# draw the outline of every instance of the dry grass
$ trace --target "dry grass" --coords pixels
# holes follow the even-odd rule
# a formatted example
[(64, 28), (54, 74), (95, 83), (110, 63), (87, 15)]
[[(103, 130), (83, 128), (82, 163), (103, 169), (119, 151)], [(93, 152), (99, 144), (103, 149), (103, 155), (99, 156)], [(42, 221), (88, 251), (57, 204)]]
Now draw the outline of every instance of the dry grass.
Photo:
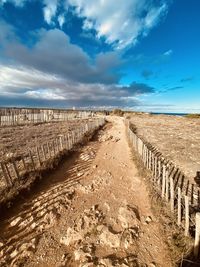
[(190, 119), (184, 117), (161, 115), (135, 115), (131, 117), (131, 121), (137, 128), (137, 134), (142, 137), (142, 139), (149, 143), (158, 149), (163, 155), (167, 159), (173, 162), (186, 176), (190, 181), (190, 182), (194, 183), (194, 177), (196, 176), (196, 172), (200, 170), (200, 134), (199, 136), (200, 128), (199, 119), (190, 118)]

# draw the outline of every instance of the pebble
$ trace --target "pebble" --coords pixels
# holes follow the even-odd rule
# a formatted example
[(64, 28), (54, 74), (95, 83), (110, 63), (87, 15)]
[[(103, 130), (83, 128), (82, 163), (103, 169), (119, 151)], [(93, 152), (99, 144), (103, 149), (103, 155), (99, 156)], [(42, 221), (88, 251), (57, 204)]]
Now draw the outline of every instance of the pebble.
[(145, 221), (148, 225), (151, 221), (152, 223), (152, 219), (151, 216), (147, 216), (145, 220)]

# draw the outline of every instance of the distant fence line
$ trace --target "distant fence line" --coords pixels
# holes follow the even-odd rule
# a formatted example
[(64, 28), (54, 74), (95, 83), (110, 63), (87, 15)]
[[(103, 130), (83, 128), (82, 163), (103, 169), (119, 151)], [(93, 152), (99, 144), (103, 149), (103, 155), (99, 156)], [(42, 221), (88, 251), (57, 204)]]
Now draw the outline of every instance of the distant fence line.
[(62, 152), (70, 150), (78, 143), (82, 141), (83, 137), (88, 133), (93, 132), (105, 123), (105, 118), (97, 118), (92, 121), (85, 121), (85, 123), (74, 130), (68, 133), (59, 135), (53, 140), (42, 144), (38, 144), (34, 149), (27, 148), (27, 153), (19, 154), (13, 158), (8, 159), (0, 162), (0, 179), (2, 187), (2, 191), (8, 188), (12, 188), (14, 185), (16, 180), (23, 182), (24, 177), (28, 174), (36, 171), (42, 167), (46, 168), (45, 167), (47, 162), (52, 160)]
[(185, 236), (189, 236), (195, 230), (194, 256), (198, 257), (199, 253), (200, 243), (200, 192), (199, 187), (195, 184), (191, 183), (185, 176), (181, 170), (177, 167), (170, 161), (165, 158), (155, 147), (138, 136), (136, 127), (127, 120), (125, 122), (127, 128), (128, 138), (129, 141), (133, 147), (139, 154), (140, 158), (143, 163), (144, 167), (151, 171), (152, 175), (152, 183), (154, 187), (163, 199), (169, 204), (171, 211), (176, 218), (177, 224), (180, 228), (181, 226), (184, 230)]
[(90, 111), (75, 111), (59, 109), (42, 109), (22, 108), (0, 108), (0, 126), (10, 126), (21, 125), (38, 123), (51, 122), (64, 121), (78, 119), (82, 119), (92, 117), (94, 116), (94, 113)]

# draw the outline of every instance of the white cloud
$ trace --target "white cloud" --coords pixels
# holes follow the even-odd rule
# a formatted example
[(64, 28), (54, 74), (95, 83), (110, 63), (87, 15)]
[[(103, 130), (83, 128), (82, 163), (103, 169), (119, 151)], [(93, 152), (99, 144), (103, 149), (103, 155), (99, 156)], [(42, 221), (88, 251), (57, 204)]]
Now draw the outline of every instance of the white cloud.
[(55, 17), (57, 11), (58, 3), (60, 1), (56, 0), (44, 0), (44, 3), (45, 7), (43, 8), (44, 16), (45, 21), (49, 24), (51, 24), (53, 22), (53, 18)]
[(58, 17), (58, 21), (60, 28), (62, 28), (65, 22), (65, 14), (60, 14)]
[(171, 56), (173, 52), (174, 51), (170, 49), (170, 50), (167, 51), (162, 54), (165, 56)]
[(84, 19), (83, 30), (93, 29), (92, 28), (96, 30), (98, 38), (104, 37), (107, 43), (112, 45), (119, 49), (136, 43), (140, 35), (146, 35), (152, 27), (157, 24), (161, 16), (167, 12), (167, 5), (162, 0), (160, 5), (152, 4), (158, 1), (138, 0), (117, 0), (119, 1), (113, 0), (106, 1), (104, 0), (68, 0), (68, 4), (75, 7), (75, 11), (78, 16)]
[(15, 5), (15, 6), (22, 7), (24, 5), (25, 1), (28, 1), (26, 0), (0, 0), (0, 5), (3, 5), (7, 2), (9, 2)]
[(12, 61), (14, 61), (20, 65), (26, 66), (46, 72), (60, 75), (71, 80), (86, 83), (96, 83), (96, 82), (109, 84), (118, 83), (122, 75), (122, 74), (116, 69), (124, 63), (121, 60), (120, 55), (116, 52), (109, 52), (97, 54), (95, 58), (91, 58), (86, 52), (77, 45), (71, 43), (69, 37), (63, 31), (56, 29), (51, 30), (42, 30), (35, 33), (38, 39), (34, 46), (30, 48), (27, 47), (17, 41), (13, 41), (12, 43), (8, 43), (5, 48), (6, 54)]
[[(140, 36), (146, 36), (153, 27), (158, 23), (162, 16), (166, 14), (168, 9), (167, 0), (150, 0), (97, 0), (41, 0), (44, 6), (43, 11), (45, 20), (47, 24), (55, 25), (55, 21), (58, 21), (61, 29), (65, 21), (65, 15), (67, 12), (69, 7), (75, 7), (75, 14), (83, 19), (83, 30), (86, 31), (93, 29), (96, 31), (96, 38), (105, 38), (105, 42), (116, 48), (121, 49), (127, 46), (136, 44)], [(24, 3), (31, 0), (1, 0), (1, 6), (6, 2), (11, 2), (17, 6), (23, 6)], [(63, 10), (59, 13), (60, 6)]]
[(86, 105), (94, 105), (98, 106), (105, 105), (119, 106), (130, 105), (134, 105), (138, 103), (137, 96), (147, 93), (153, 93), (154, 89), (144, 84), (140, 84), (134, 83), (129, 86), (118, 86), (113, 84), (109, 85), (101, 84), (97, 83), (93, 84), (87, 83), (73, 82), (66, 78), (56, 75), (49, 74), (44, 72), (29, 68), (23, 67), (17, 67), (13, 65), (7, 66), (0, 65), (0, 106), (4, 100), (13, 99), (17, 100), (21, 103), (28, 103), (25, 101), (41, 101), (43, 100), (47, 103), (57, 102), (61, 101), (67, 104), (79, 106)]
[(25, 92), (25, 94), (24, 95), (33, 99), (43, 99), (52, 101), (53, 100), (65, 100), (65, 97), (62, 96), (51, 90), (46, 89), (44, 90), (29, 91)]

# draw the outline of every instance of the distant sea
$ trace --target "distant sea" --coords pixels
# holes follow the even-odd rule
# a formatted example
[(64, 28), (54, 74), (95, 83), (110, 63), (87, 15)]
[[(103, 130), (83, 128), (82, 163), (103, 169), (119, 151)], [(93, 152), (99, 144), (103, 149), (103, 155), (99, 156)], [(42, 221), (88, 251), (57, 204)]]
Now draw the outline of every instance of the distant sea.
[(151, 112), (151, 114), (156, 115), (164, 115), (177, 116), (184, 116), (188, 114), (189, 113), (163, 113)]

